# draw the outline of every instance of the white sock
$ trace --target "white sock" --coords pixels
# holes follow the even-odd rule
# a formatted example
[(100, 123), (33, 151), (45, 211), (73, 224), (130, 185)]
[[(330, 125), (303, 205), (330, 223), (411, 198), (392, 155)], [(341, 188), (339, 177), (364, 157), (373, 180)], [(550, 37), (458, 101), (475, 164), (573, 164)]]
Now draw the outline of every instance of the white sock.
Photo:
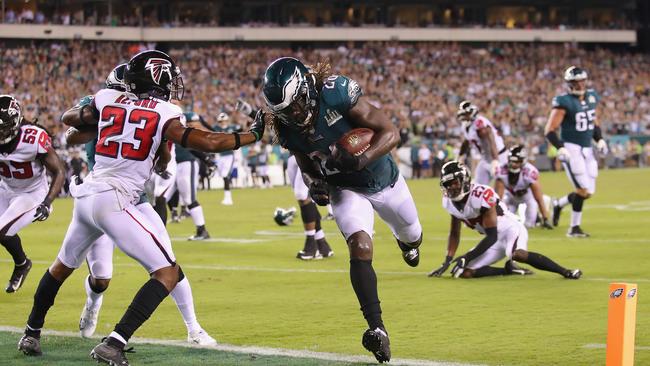
[(121, 335), (114, 331), (112, 331), (109, 335), (109, 337), (111, 337), (117, 340), (125, 345), (127, 344), (127, 342)]
[(569, 204), (568, 195), (566, 195), (562, 197), (556, 202), (558, 202), (558, 206), (562, 207), (561, 208)]
[(84, 282), (86, 293), (87, 294), (86, 307), (87, 308), (92, 311), (96, 311), (100, 309), (102, 304), (103, 298), (103, 293), (98, 293), (94, 292), (90, 286), (89, 282), (90, 274), (85, 278)]
[(327, 210), (330, 215), (333, 215), (333, 209), (331, 204), (329, 204), (325, 207), (327, 207)]
[(229, 190), (224, 190), (224, 200), (232, 200), (231, 191)]
[(195, 312), (191, 287), (186, 276), (184, 279), (177, 284), (170, 294), (177, 306), (182, 316), (189, 333), (197, 331), (201, 329), (201, 327), (197, 320)]
[(581, 212), (572, 211), (571, 218), (571, 227), (578, 226), (580, 225), (581, 221), (582, 212), (580, 211)]
[(205, 225), (205, 221), (202, 208), (200, 205), (197, 206), (191, 209), (189, 209), (189, 212), (196, 227), (197, 226), (201, 226)]
[(321, 230), (316, 231), (314, 237), (317, 240), (323, 239), (325, 236), (324, 232), (321, 228)]
[(315, 236), (316, 231), (314, 230), (305, 230), (304, 232), (306, 236)]

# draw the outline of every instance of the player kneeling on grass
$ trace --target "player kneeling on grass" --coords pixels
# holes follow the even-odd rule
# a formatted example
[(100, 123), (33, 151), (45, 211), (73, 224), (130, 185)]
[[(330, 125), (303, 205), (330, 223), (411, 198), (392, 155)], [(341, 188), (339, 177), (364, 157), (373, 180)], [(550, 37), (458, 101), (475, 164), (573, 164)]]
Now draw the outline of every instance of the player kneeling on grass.
[(158, 147), (167, 139), (200, 151), (217, 152), (256, 142), (263, 136), (264, 123), (257, 118), (248, 133), (234, 134), (212, 133), (184, 127), (180, 122), (182, 110), (169, 102), (172, 98), (182, 100), (183, 84), (179, 69), (168, 55), (159, 51), (144, 51), (133, 57), (125, 68), (124, 79), (127, 92), (104, 88), (96, 93), (90, 105), (79, 110), (83, 114), (86, 109), (98, 119), (99, 140), (96, 146), (96, 165), (82, 184), (71, 184), (71, 192), (75, 200), (73, 217), (58, 255), (54, 262), (42, 277), (34, 296), (34, 301), (24, 334), (18, 344), (18, 349), (27, 355), (41, 355), (40, 336), (47, 312), (53, 304), (63, 282), (81, 265), (91, 245), (105, 233), (124, 253), (137, 260), (148, 272), (151, 278), (140, 288), (112, 333), (89, 353), (95, 360), (113, 365), (129, 366), (124, 347), (136, 330), (151, 316), (158, 306), (185, 276), (175, 260), (169, 236), (161, 220), (148, 202), (137, 205), (144, 191), (145, 182), (150, 176)]
[[(569, 279), (579, 279), (582, 273), (579, 269), (567, 269), (559, 265), (544, 255), (527, 251), (528, 235), (527, 230), (514, 214), (510, 213), (491, 187), (479, 184), (472, 184), (468, 168), (456, 161), (451, 161), (442, 166), (440, 186), (443, 192), (442, 206), (451, 214), (451, 226), (448, 239), (447, 254), (443, 263), (439, 268), (429, 273), (429, 276), (441, 276), (453, 262), (452, 276), (466, 278), (516, 274), (530, 274), (533, 272), (514, 266), (512, 260), (528, 264), (538, 269), (557, 273)], [(461, 221), (485, 236), (472, 250), (452, 261), (459, 245)], [(509, 259), (503, 269), (489, 266), (505, 257)]]
[[(316, 204), (323, 206), (331, 201), (336, 222), (348, 245), (350, 256), (350, 279), (369, 328), (362, 335), (362, 345), (381, 362), (389, 361), (391, 356), (389, 338), (383, 323), (377, 287), (377, 277), (372, 265), (373, 253), (373, 230), (375, 211), (388, 224), (396, 239), (404, 261), (413, 268), (419, 264), (419, 247), (422, 241), (422, 230), (413, 199), (389, 152), (399, 143), (399, 132), (383, 112), (362, 98), (361, 88), (355, 81), (346, 77), (329, 74), (329, 65), (318, 64), (314, 69), (309, 69), (297, 59), (284, 57), (273, 62), (265, 71), (263, 91), (267, 106), (272, 111), (273, 127), (281, 145), (293, 153), (311, 197)], [(356, 143), (356, 149), (349, 150)]]

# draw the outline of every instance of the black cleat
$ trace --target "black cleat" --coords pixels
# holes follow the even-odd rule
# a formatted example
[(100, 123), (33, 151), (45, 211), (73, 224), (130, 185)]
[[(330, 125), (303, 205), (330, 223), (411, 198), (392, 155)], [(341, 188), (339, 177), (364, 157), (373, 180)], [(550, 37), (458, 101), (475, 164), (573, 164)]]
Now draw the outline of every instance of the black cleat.
[(398, 245), (402, 251), (402, 256), (404, 260), (409, 266), (413, 267), (417, 267), (419, 263), (420, 257), (419, 248), (414, 248), (405, 244), (398, 240), (397, 241)]
[(319, 252), (317, 242), (312, 236), (306, 237), (303, 249), (297, 253), (296, 258), (303, 260), (317, 260), (323, 258), (322, 254)]
[(362, 345), (369, 351), (374, 355), (378, 362), (382, 363), (390, 361), (391, 355), (389, 338), (385, 330), (379, 327), (374, 330), (368, 329), (364, 332), (362, 339)]
[(24, 352), (22, 353), (28, 356), (41, 356), (42, 354), (40, 343), (40, 339), (27, 335), (23, 335), (18, 343), (18, 350)]
[(197, 230), (196, 234), (189, 237), (188, 240), (191, 241), (198, 241), (205, 240), (210, 238), (210, 236), (208, 232), (205, 228), (201, 229), (197, 229)]
[(328, 258), (334, 256), (334, 253), (325, 238), (320, 239), (316, 240), (318, 251), (323, 258)]
[(20, 289), (32, 267), (32, 263), (30, 259), (26, 259), (26, 261), (23, 265), (19, 266), (15, 266), (6, 288), (6, 293), (11, 293), (15, 292)]
[(112, 366), (129, 366), (129, 362), (126, 357), (125, 353), (133, 353), (132, 348), (126, 349), (128, 350), (121, 349), (108, 343), (108, 338), (104, 338), (104, 340), (98, 345), (93, 348), (90, 353), (90, 357), (99, 362), (108, 364)]
[(576, 269), (570, 270), (572, 269), (567, 269), (563, 274), (564, 278), (569, 279), (576, 279), (574, 280), (580, 279), (580, 278), (582, 275), (582, 273), (580, 269)]
[(580, 227), (581, 226), (572, 226), (567, 232), (567, 237), (579, 238), (583, 238), (590, 237), (590, 235), (584, 232)]
[(552, 203), (553, 209), (553, 213), (552, 220), (553, 226), (558, 226), (561, 213), (562, 207), (560, 207), (557, 200), (553, 200)]
[(534, 272), (526, 268), (522, 268), (518, 266), (517, 265), (513, 260), (508, 260), (505, 265), (505, 268), (507, 272), (507, 274), (516, 275), (532, 275), (535, 273)]

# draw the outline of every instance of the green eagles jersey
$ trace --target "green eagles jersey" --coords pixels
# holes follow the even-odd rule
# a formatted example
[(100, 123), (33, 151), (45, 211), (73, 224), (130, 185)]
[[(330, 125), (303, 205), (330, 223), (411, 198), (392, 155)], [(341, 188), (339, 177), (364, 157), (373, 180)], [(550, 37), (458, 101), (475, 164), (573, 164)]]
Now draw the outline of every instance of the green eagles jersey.
[[(224, 128), (217, 124), (212, 127), (213, 131), (223, 133), (229, 133), (240, 132), (241, 128), (237, 125), (229, 125)], [(219, 153), (220, 156), (231, 155), (233, 155), (234, 152), (231, 150)]]
[(565, 109), (565, 115), (561, 125), (561, 139), (566, 142), (577, 144), (584, 147), (590, 147), (592, 143), (592, 139), (594, 127), (594, 122), (596, 118), (596, 107), (600, 99), (599, 95), (592, 89), (587, 89), (582, 102), (579, 97), (569, 94), (560, 95), (555, 97), (552, 102), (552, 108)]
[(303, 153), (319, 164), (328, 184), (339, 187), (367, 193), (377, 193), (396, 181), (399, 173), (397, 167), (389, 153), (370, 163), (363, 169), (359, 171), (343, 173), (326, 169), (325, 162), (330, 153), (330, 146), (336, 143), (343, 134), (356, 127), (349, 121), (348, 112), (356, 103), (363, 92), (355, 81), (343, 76), (334, 75), (327, 79), (319, 95), (319, 107), (318, 116), (311, 131), (303, 134), (296, 130), (284, 125), (280, 124), (278, 133), (281, 145), (289, 150)]
[[(87, 158), (87, 162), (89, 171), (92, 171), (95, 163), (95, 150), (98, 139), (96, 138), (91, 141), (85, 144), (85, 149)], [(91, 103), (94, 97), (93, 95), (87, 95), (79, 100), (79, 101), (75, 107), (82, 107)]]

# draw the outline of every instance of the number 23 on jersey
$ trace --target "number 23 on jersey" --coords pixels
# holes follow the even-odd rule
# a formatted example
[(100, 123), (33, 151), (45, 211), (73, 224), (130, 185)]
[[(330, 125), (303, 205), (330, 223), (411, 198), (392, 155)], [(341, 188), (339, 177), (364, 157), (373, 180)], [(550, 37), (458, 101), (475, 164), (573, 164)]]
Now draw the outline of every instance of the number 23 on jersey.
[[(118, 158), (118, 153), (125, 159), (141, 161), (145, 160), (149, 155), (160, 120), (160, 115), (154, 111), (142, 109), (134, 109), (129, 112), (125, 108), (109, 105), (102, 109), (100, 123), (105, 122), (109, 122), (100, 127), (98, 141), (96, 147), (96, 154), (112, 158)], [(123, 134), (126, 123), (130, 124), (139, 125), (134, 130), (131, 142), (119, 141), (112, 141), (110, 138), (114, 136), (119, 136)], [(129, 140), (132, 136), (124, 136)]]

